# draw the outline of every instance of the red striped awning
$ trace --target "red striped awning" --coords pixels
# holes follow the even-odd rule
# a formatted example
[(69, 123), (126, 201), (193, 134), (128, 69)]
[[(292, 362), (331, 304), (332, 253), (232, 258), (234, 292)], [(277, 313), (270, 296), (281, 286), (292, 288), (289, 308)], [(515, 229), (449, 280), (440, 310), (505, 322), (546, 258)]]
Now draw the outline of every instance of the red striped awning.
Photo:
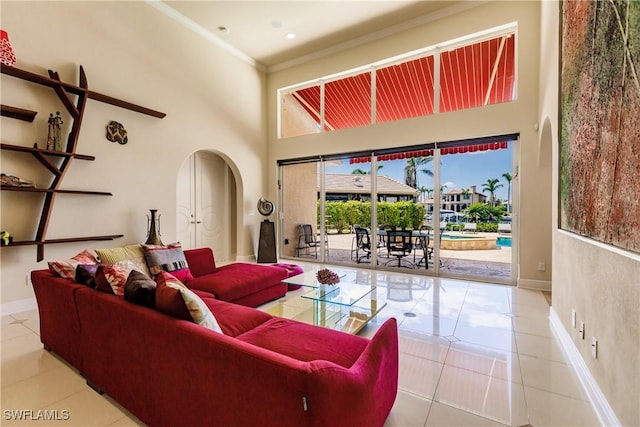
[[(504, 149), (508, 148), (508, 142), (504, 141), (499, 142), (472, 144), (467, 145), (441, 148), (441, 155), (480, 152), (494, 150)], [(420, 157), (429, 157), (434, 155), (434, 149), (428, 149), (426, 150), (421, 150), (388, 154), (379, 155), (376, 157), (377, 161), (399, 160)], [(349, 159), (351, 164), (358, 163), (369, 163), (372, 158), (368, 157), (358, 157)]]
[[(513, 34), (506, 34), (495, 38), (460, 47), (440, 54), (440, 113), (448, 112), (514, 100), (515, 74), (515, 38)], [(381, 123), (434, 114), (434, 56), (430, 55), (393, 65), (375, 69), (376, 123)], [(326, 131), (357, 127), (371, 124), (371, 71), (325, 83), (324, 117)], [(291, 94), (316, 123), (320, 124), (320, 84), (291, 92)]]

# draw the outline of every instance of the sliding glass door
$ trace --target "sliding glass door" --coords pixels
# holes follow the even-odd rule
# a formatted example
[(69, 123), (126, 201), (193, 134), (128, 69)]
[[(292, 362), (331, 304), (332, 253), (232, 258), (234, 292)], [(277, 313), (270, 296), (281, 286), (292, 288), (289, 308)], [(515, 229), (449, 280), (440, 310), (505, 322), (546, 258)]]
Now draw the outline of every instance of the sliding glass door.
[(516, 174), (512, 164), (514, 141), (502, 140), (462, 142), (415, 147), (401, 151), (387, 150), (365, 155), (359, 154), (286, 162), (280, 164), (281, 199), (280, 256), (333, 264), (435, 275), (466, 277), (513, 284), (512, 224)]

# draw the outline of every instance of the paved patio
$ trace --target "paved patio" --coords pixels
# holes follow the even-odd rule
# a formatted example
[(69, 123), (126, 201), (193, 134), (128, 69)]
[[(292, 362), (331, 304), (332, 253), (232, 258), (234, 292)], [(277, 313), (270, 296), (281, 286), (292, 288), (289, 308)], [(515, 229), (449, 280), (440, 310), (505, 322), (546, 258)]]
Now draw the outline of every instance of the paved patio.
[[(512, 248), (499, 246), (495, 249), (477, 250), (440, 250), (442, 263), (439, 269), (444, 273), (495, 279), (506, 281), (511, 280), (511, 266)], [(328, 234), (329, 255), (327, 261), (328, 263), (355, 264), (355, 234)], [(387, 258), (386, 250), (382, 249), (379, 255), (379, 264), (383, 265), (390, 261), (389, 267), (393, 267), (396, 259)], [(478, 236), (498, 236), (498, 233), (470, 233), (446, 232), (451, 235)], [(411, 270), (404, 265), (411, 265), (415, 259), (413, 253), (403, 259), (402, 270)], [(420, 259), (423, 251), (419, 250), (416, 256), (416, 261)], [(425, 269), (424, 263), (415, 269)], [(429, 269), (433, 269), (433, 261), (429, 264)], [(366, 260), (362, 264), (366, 264)]]

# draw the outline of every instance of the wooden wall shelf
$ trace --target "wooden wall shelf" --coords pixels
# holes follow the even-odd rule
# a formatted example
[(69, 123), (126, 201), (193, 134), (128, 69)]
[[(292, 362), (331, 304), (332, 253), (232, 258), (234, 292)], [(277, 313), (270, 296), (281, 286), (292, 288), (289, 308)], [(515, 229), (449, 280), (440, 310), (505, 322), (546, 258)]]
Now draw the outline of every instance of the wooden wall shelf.
[(2, 104), (0, 107), (1, 115), (7, 117), (25, 121), (29, 122), (33, 122), (37, 113), (36, 111), (28, 110), (10, 106)]
[[(2, 74), (6, 74), (15, 77), (55, 89), (62, 89), (66, 92), (78, 95), (82, 94), (88, 96), (88, 98), (116, 106), (133, 111), (159, 118), (164, 118), (166, 114), (122, 100), (89, 90), (87, 87), (77, 86), (60, 81), (56, 72), (49, 70), (50, 77), (46, 77), (35, 73), (2, 64), (1, 69)], [(84, 75), (84, 70), (80, 65), (81, 75)]]
[(32, 148), (31, 147), (19, 146), (7, 144), (1, 144), (1, 148), (2, 150), (22, 152), (26, 152), (34, 154), (42, 154), (51, 156), (66, 157), (72, 157), (78, 159), (91, 161), (95, 161), (95, 156), (85, 155), (75, 153), (71, 153), (60, 151), (41, 149), (36, 147)]
[[(89, 90), (86, 76), (83, 67), (79, 68), (79, 85), (74, 85), (61, 81), (57, 72), (49, 70), (48, 77), (10, 66), (1, 65), (1, 73), (37, 84), (52, 88), (72, 118), (72, 124), (64, 151), (57, 151), (38, 148), (37, 142), (31, 147), (7, 144), (2, 143), (0, 147), (3, 150), (31, 154), (46, 168), (54, 175), (51, 185), (47, 188), (18, 187), (1, 185), (1, 191), (7, 191), (40, 193), (44, 194), (44, 201), (36, 234), (35, 239), (15, 241), (5, 247), (37, 245), (37, 261), (42, 261), (44, 257), (44, 245), (51, 244), (103, 240), (111, 240), (122, 237), (122, 234), (51, 239), (46, 239), (46, 236), (56, 194), (92, 195), (97, 196), (112, 196), (110, 192), (78, 190), (66, 190), (59, 187), (67, 170), (73, 159), (93, 161), (96, 157), (75, 153), (87, 99), (91, 99), (143, 114), (162, 119), (167, 114)], [(2, 116), (20, 120), (33, 121), (37, 112), (10, 106), (2, 105)], [(51, 157), (61, 158), (55, 163), (51, 161)], [(73, 99), (69, 94), (75, 95), (75, 105)]]

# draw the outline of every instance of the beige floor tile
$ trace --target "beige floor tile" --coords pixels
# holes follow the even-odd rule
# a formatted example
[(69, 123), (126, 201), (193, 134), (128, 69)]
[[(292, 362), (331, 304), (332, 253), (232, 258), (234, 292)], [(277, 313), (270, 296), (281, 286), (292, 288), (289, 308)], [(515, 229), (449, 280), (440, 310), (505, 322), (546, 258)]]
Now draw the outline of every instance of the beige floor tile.
[(553, 331), (552, 331), (549, 319), (545, 317), (532, 317), (518, 316), (513, 318), (513, 329), (517, 332), (551, 338), (553, 337)]
[(427, 420), (426, 427), (458, 427), (462, 426), (481, 427), (502, 427), (506, 425), (453, 407), (448, 405), (442, 404), (437, 402), (433, 402)]
[(399, 389), (397, 397), (391, 412), (383, 427), (423, 427), (427, 419), (427, 415), (430, 409), (431, 401), (400, 390)]
[(534, 306), (516, 303), (511, 303), (511, 314), (519, 316), (528, 317), (539, 317), (548, 318), (550, 313), (550, 307), (547, 305), (536, 305)]
[(515, 332), (518, 353), (542, 359), (566, 363), (565, 358), (559, 345), (555, 339), (551, 337), (545, 337), (541, 336)]
[(432, 399), (434, 395), (440, 376), (443, 366), (442, 364), (426, 359), (414, 356), (408, 354), (400, 353), (399, 358), (400, 362), (399, 371), (399, 389), (426, 399)]
[(1, 337), (2, 343), (17, 337), (32, 334), (35, 332), (17, 321), (14, 320), (12, 323), (6, 324), (1, 324)]
[(38, 336), (32, 334), (27, 336), (17, 337), (10, 341), (5, 342), (6, 349), (3, 350), (1, 366), (1, 385), (4, 387), (27, 379), (40, 374), (56, 369), (66, 367), (66, 364), (52, 354), (43, 349)]
[(6, 409), (34, 409), (46, 407), (83, 390), (86, 388), (85, 381), (82, 377), (66, 366), (51, 370), (7, 386), (2, 386), (2, 407)]
[(515, 426), (520, 426), (528, 423), (527, 408), (522, 384), (502, 380), (455, 367), (445, 365), (444, 369), (433, 400), (504, 424)]
[(541, 291), (530, 290), (518, 288), (512, 288), (512, 292), (510, 294), (510, 300), (511, 304), (518, 304), (542, 308), (545, 307), (550, 307), (546, 300), (544, 296)]
[(568, 426), (577, 427), (581, 426), (590, 427), (599, 426), (600, 424), (593, 410), (586, 401), (568, 397), (525, 386), (525, 393), (532, 426), (564, 427)]
[(527, 386), (577, 399), (588, 400), (588, 398), (581, 386), (577, 377), (570, 366), (564, 363), (535, 358), (530, 356), (522, 355), (519, 356), (523, 382)]
[(484, 326), (473, 323), (468, 323), (464, 321), (460, 320), (457, 324), (455, 329), (454, 336), (458, 339), (465, 342), (492, 348), (503, 351), (516, 352), (516, 343), (513, 332), (508, 329)]
[[(71, 427), (89, 427), (93, 426), (98, 427), (110, 425), (126, 416), (118, 407), (110, 402), (102, 396), (85, 386), (83, 390), (65, 398), (60, 400), (55, 403), (44, 408), (39, 408), (45, 413), (52, 414), (53, 418), (45, 422), (48, 427), (60, 426)], [(33, 422), (26, 421), (22, 422), (14, 422), (9, 424), (18, 426), (33, 425)], [(43, 425), (41, 421), (38, 425)]]
[(508, 313), (508, 307), (506, 311), (500, 309), (493, 311), (486, 308), (476, 308), (468, 307), (466, 302), (460, 313), (459, 320), (472, 325), (510, 330), (513, 330), (512, 318), (504, 313)]
[(444, 365), (453, 366), (511, 382), (522, 383), (521, 371), (517, 353), (494, 349), (487, 347), (470, 344), (463, 342), (452, 342)]
[(447, 339), (435, 336), (417, 334), (409, 331), (401, 330), (399, 333), (399, 351), (406, 354), (431, 360), (440, 363), (444, 363), (451, 343)]

